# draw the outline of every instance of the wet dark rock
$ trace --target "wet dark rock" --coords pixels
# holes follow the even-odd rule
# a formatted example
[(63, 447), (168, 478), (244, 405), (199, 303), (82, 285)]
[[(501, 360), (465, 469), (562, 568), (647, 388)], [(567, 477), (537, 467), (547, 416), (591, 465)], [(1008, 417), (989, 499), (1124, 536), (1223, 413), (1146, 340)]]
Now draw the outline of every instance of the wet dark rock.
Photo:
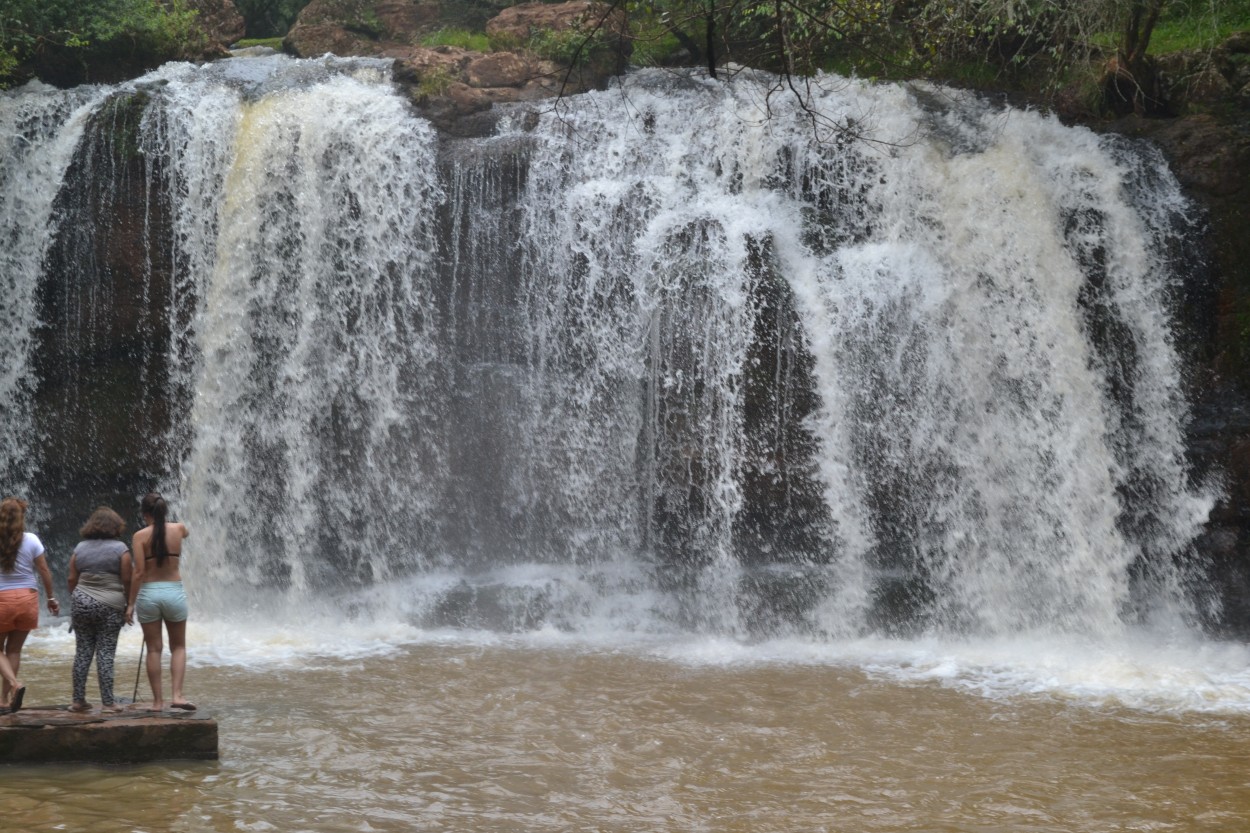
[[(164, 438), (173, 437), (171, 417), (184, 392), (168, 390), (167, 352), (153, 346), (169, 342), (170, 322), (166, 313), (172, 279), (168, 242), (172, 233), (161, 172), (151, 169), (140, 147), (139, 126), (150, 98), (144, 92), (117, 94), (94, 114), (76, 151), (55, 207), (62, 221), (46, 255), (45, 274), (38, 296), (40, 321), (34, 358), (36, 385), (33, 396), (40, 466), (33, 493), (43, 496), (40, 525), (45, 530), (72, 530), (82, 523), (83, 503), (74, 495), (90, 495), (91, 503), (111, 505), (124, 512), (176, 462)], [(70, 544), (55, 534), (44, 543), (54, 548)], [(91, 304), (79, 304), (80, 293), (90, 293)]]
[(1250, 64), (1246, 61), (1250, 52), (1250, 32), (1240, 32), (1234, 34), (1212, 49), (1181, 51), (1160, 56), (1157, 61), (1159, 94), (1175, 112), (1183, 114), (1197, 112), (1202, 109), (1231, 102), (1237, 103), (1238, 90), (1250, 81)]
[[(1250, 636), (1250, 323), (1250, 149), (1250, 120), (1202, 114), (1164, 120), (1129, 117), (1113, 124), (1114, 131), (1150, 140), (1163, 150), (1175, 174), (1202, 215), (1202, 249), (1206, 261), (1193, 270), (1195, 279), (1181, 290), (1179, 303), (1184, 315), (1183, 336), (1178, 345), (1192, 367), (1193, 415), (1189, 430), (1189, 453), (1196, 479), (1216, 485), (1221, 495), (1194, 550), (1205, 567), (1219, 609), (1208, 623), (1213, 630), (1231, 635)], [(1228, 43), (1240, 48), (1242, 40), (1233, 39)]]

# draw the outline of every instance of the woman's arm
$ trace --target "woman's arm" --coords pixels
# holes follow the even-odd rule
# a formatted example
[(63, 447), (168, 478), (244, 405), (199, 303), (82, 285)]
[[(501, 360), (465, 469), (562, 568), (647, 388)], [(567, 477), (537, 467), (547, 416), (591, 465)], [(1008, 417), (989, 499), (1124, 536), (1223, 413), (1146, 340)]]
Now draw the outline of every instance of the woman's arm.
[(49, 569), (47, 565), (45, 554), (42, 553), (34, 559), (34, 565), (44, 586), (47, 599), (47, 605), (50, 611), (55, 615), (59, 615), (59, 603), (55, 597), (53, 592), (52, 577)]
[(135, 534), (132, 540), (131, 557), (132, 570), (129, 585), (127, 589), (127, 607), (125, 613), (126, 624), (133, 624), (135, 603), (138, 591), (143, 582), (144, 566), (145, 562), (144, 553), (144, 529)]
[(68, 590), (71, 596), (76, 588), (79, 578), (79, 572), (76, 563), (76, 553), (71, 556), (68, 567), (68, 575), (67, 580)]
[(120, 556), (120, 575), (123, 586), (124, 596), (129, 604), (131, 597), (131, 589), (133, 574), (132, 558), (129, 549)]

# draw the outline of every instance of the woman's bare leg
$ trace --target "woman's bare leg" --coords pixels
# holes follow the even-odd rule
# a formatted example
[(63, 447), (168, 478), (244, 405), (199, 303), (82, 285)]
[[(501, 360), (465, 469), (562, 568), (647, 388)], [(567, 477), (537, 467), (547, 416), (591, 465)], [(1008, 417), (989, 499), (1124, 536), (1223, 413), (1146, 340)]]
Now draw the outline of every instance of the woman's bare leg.
[(183, 695), (183, 686), (185, 678), (186, 656), (186, 645), (185, 641), (186, 621), (180, 622), (167, 622), (166, 624), (171, 652), (171, 662), (172, 704), (176, 706), (187, 702)]
[(0, 634), (0, 675), (3, 679), (2, 690), (0, 690), (1, 702), (6, 708), (10, 701), (12, 693), (20, 684), (16, 670), (9, 661), (7, 654), (7, 643), (9, 638), (14, 632)]
[(162, 684), (161, 663), (163, 648), (161, 625), (161, 619), (153, 622), (141, 623), (147, 653), (146, 660), (146, 669), (150, 687), (153, 695), (153, 710), (158, 711), (162, 710), (164, 706)]
[(6, 662), (13, 674), (13, 683), (6, 679), (3, 688), (4, 701), (6, 705), (11, 702), (13, 692), (20, 686), (20, 682), (17, 681), (21, 662), (21, 650), (30, 631), (13, 630), (4, 635), (2, 647)]

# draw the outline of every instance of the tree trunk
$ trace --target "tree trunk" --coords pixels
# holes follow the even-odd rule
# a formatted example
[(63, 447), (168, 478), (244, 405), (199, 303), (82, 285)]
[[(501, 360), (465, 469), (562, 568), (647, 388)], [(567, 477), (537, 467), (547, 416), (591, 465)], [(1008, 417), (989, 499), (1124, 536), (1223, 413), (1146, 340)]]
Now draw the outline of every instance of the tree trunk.
[(1132, 112), (1142, 116), (1166, 115), (1168, 110), (1155, 62), (1147, 54), (1151, 37), (1165, 0), (1137, 0), (1131, 6), (1116, 57), (1109, 64), (1104, 72), (1103, 85), (1104, 102), (1113, 112), (1124, 114)]

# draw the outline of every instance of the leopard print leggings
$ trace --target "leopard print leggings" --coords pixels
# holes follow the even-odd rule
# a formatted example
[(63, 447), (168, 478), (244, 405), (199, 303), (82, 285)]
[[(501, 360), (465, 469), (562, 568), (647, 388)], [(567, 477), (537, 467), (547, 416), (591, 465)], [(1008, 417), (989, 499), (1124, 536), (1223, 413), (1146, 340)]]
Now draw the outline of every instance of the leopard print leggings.
[(89, 669), (94, 655), (96, 662), (101, 701), (104, 706), (114, 706), (114, 660), (120, 630), (125, 621), (124, 612), (98, 601), (80, 590), (75, 590), (72, 596), (72, 624), (76, 637), (76, 650), (72, 673), (74, 703), (86, 702), (86, 686)]

